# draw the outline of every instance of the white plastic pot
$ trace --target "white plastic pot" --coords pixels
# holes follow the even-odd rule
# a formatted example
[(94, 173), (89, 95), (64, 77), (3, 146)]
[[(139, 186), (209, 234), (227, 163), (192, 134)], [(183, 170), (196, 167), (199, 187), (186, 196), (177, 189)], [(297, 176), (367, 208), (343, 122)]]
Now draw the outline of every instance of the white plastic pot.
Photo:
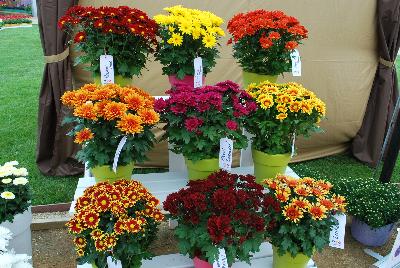
[(14, 249), (16, 254), (27, 254), (28, 256), (32, 256), (32, 252), (31, 231), (30, 226), (32, 222), (32, 218), (31, 207), (29, 207), (24, 213), (18, 214), (14, 217), (13, 223), (7, 221), (1, 224), (1, 226), (9, 229), (12, 233), (12, 238), (9, 242), (8, 249)]

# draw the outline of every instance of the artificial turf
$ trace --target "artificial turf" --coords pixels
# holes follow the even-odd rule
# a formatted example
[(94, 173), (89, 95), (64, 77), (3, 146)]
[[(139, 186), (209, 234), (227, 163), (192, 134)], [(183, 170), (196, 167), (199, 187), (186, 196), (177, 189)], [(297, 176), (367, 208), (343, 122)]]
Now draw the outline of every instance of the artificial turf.
[[(39, 35), (38, 27), (35, 25), (31, 28), (6, 29), (0, 32), (0, 138), (0, 163), (13, 160), (18, 160), (21, 166), (26, 167), (30, 173), (29, 177), (33, 190), (33, 205), (67, 202), (72, 201), (78, 177), (45, 177), (39, 171), (35, 162), (35, 154), (37, 131), (37, 117), (39, 93), (44, 67), (42, 50)], [(290, 165), (300, 176), (312, 176), (321, 178), (336, 177), (371, 177), (374, 170), (359, 162), (347, 154), (344, 154)], [(393, 177), (393, 181), (400, 181), (400, 170), (397, 166)], [(400, 61), (397, 61), (397, 67), (400, 68)]]

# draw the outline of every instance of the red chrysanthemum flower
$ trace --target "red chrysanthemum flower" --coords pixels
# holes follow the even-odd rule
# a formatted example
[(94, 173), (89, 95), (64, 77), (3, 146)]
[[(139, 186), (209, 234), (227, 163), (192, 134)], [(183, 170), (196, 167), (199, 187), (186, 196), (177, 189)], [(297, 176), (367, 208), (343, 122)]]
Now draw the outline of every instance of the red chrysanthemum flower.
[(83, 32), (79, 32), (75, 35), (74, 40), (75, 43), (79, 43), (85, 41), (86, 37), (86, 33), (82, 31)]
[(84, 217), (84, 221), (85, 225), (89, 228), (95, 228), (97, 227), (100, 220), (98, 213), (94, 212), (87, 212)]

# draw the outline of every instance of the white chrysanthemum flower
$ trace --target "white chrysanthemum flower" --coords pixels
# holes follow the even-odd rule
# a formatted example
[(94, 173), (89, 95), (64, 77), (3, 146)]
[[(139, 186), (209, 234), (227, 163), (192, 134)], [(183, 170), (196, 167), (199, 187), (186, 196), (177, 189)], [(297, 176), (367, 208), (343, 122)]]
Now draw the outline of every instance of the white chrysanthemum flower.
[(0, 194), (0, 196), (4, 199), (6, 199), (10, 200), (15, 199), (15, 195), (11, 192), (7, 191), (3, 192)]
[(1, 182), (5, 184), (8, 184), (12, 182), (12, 179), (10, 178), (4, 178), (6, 179), (2, 179)]
[(25, 185), (29, 182), (28, 181), (25, 177), (18, 177), (14, 179), (13, 182), (14, 185)]
[(28, 172), (26, 168), (20, 168), (15, 170), (14, 169), (13, 174), (16, 176), (28, 176)]
[(19, 162), (17, 161), (11, 161), (7, 162), (3, 165), (6, 166), (14, 166), (19, 165)]

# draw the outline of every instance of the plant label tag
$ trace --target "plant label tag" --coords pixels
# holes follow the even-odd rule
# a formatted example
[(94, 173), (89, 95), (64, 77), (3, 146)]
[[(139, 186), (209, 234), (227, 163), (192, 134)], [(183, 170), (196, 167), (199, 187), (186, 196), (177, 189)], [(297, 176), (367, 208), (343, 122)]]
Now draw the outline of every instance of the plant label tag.
[(341, 249), (344, 249), (345, 226), (346, 224), (346, 215), (342, 213), (334, 215), (334, 216), (338, 221), (338, 225), (333, 225), (330, 234), (330, 241), (329, 246)]
[(219, 249), (219, 254), (218, 258), (213, 264), (213, 268), (229, 268), (228, 266), (226, 254), (225, 249)]
[(194, 88), (202, 87), (203, 86), (202, 83), (203, 73), (202, 58), (200, 57), (198, 57), (194, 59)]
[(231, 170), (232, 159), (233, 155), (233, 140), (226, 138), (222, 138), (220, 141), (219, 163), (219, 167), (222, 169), (229, 171)]
[(391, 251), (389, 255), (387, 257), (386, 265), (384, 266), (385, 268), (400, 267), (400, 228), (398, 228), (397, 231), (398, 233), (395, 241)]
[(120, 154), (127, 140), (127, 136), (124, 136), (120, 141), (119, 143), (114, 157), (112, 169), (113, 169), (114, 173), (116, 173), (116, 169), (118, 165), (118, 162)]
[(295, 143), (296, 135), (294, 132), (293, 134), (292, 149), (291, 153), (291, 157), (293, 157), (295, 154)]
[(292, 62), (292, 75), (295, 76), (301, 76), (301, 60), (299, 52), (297, 49), (295, 49), (290, 53), (290, 57)]
[(101, 83), (102, 85), (115, 83), (114, 82), (114, 71), (113, 60), (113, 56), (109, 55), (101, 55), (100, 58), (100, 65), (101, 79)]

